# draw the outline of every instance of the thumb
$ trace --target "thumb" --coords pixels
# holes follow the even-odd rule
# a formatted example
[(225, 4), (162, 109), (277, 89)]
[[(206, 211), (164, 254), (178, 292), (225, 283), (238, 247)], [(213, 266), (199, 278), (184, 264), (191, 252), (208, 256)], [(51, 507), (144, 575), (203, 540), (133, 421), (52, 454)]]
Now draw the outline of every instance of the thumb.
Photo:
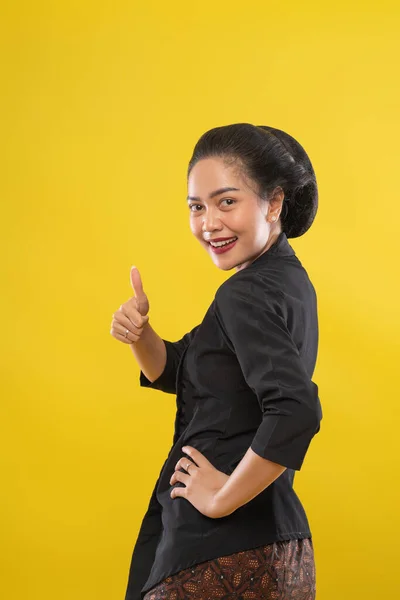
[[(135, 294), (133, 298), (133, 303), (136, 309), (144, 318), (149, 311), (149, 301), (147, 296), (143, 289), (141, 277), (138, 269), (132, 265), (130, 273), (131, 284)], [(143, 324), (147, 323), (149, 319), (143, 320)]]
[(141, 277), (138, 268), (132, 265), (130, 273), (131, 284), (134, 291), (135, 295), (138, 299), (140, 302), (141, 297), (145, 296), (145, 294), (143, 288)]

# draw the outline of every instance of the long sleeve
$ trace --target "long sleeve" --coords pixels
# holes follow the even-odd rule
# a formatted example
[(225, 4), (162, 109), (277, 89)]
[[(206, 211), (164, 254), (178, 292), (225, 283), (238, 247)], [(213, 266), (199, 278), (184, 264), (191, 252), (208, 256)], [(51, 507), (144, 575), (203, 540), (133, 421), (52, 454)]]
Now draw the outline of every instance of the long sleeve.
[(292, 469), (300, 470), (306, 453), (312, 438), (318, 430), (322, 414), (318, 393), (318, 386), (311, 381), (286, 323), (282, 292), (268, 287), (256, 272), (244, 272), (235, 275), (220, 286), (215, 296), (215, 315), (230, 348), (236, 354), (246, 382), (256, 395), (262, 412), (262, 419), (251, 444), (252, 450), (262, 457)]
[(152, 382), (140, 370), (140, 375), (139, 379), (141, 387), (147, 387), (159, 390), (166, 393), (175, 394), (177, 393), (176, 386), (176, 379), (177, 369), (182, 355), (184, 351), (190, 343), (200, 325), (197, 325), (190, 331), (183, 336), (180, 340), (173, 342), (163, 339), (166, 346), (167, 356), (166, 364), (164, 369), (160, 376)]

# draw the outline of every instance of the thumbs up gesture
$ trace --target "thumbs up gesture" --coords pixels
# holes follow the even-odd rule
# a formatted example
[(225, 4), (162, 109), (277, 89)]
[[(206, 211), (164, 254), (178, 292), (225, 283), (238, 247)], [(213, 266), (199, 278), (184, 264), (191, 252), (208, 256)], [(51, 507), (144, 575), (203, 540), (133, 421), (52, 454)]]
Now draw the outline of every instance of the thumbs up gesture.
[(113, 315), (110, 332), (112, 336), (123, 343), (132, 344), (139, 340), (148, 321), (149, 303), (146, 293), (144, 292), (141, 278), (139, 270), (132, 265), (130, 275), (131, 284), (135, 295), (119, 307), (119, 308)]

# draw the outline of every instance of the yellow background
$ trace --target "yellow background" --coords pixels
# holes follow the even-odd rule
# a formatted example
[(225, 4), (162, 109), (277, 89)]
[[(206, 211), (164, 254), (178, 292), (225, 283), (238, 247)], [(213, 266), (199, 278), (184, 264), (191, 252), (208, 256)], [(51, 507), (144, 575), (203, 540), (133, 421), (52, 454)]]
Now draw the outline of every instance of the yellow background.
[(295, 488), (305, 507), (314, 537), (318, 600), (395, 599), (399, 595), (398, 556), (399, 297), (397, 293), (399, 220), (399, 7), (397, 2), (257, 2), (95, 2), (83, 1), (2, 2), (0, 12), (2, 154), (1, 159), (1, 397), (0, 596), (8, 600), (124, 600), (132, 549), (155, 481), (172, 442), (175, 397), (138, 387), (139, 369), (128, 346), (109, 335), (112, 315), (133, 293), (129, 280), (130, 265), (138, 265), (150, 302), (150, 322), (162, 337), (175, 341), (201, 321), (219, 284), (234, 273), (219, 271), (189, 231), (185, 170), (196, 140), (209, 128), (236, 122), (271, 125), (289, 132), (304, 146), (314, 164), (321, 201), (314, 225), (304, 237), (290, 241), (316, 287), (319, 302), (320, 344), (314, 380), (319, 386), (324, 415), (319, 434), (314, 438), (301, 471), (296, 473)]

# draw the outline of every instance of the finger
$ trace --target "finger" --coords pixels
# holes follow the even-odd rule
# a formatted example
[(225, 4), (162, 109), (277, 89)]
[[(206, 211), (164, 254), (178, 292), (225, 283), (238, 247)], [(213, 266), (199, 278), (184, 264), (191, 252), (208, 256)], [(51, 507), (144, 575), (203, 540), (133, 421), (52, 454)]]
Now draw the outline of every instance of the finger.
[[(114, 313), (113, 317), (116, 322), (134, 333), (139, 335), (142, 333), (146, 318), (142, 317), (135, 309), (130, 308), (125, 305), (121, 305), (120, 309)], [(148, 321), (148, 315), (147, 318)]]
[(134, 333), (128, 329), (115, 322), (111, 329), (111, 334), (115, 337), (121, 341), (127, 341), (128, 343), (132, 343), (137, 341), (141, 338), (140, 333), (138, 334)]
[(187, 488), (185, 487), (177, 487), (173, 488), (170, 494), (171, 498), (181, 497), (185, 497), (186, 499), (187, 492)]
[(147, 298), (144, 292), (141, 278), (138, 268), (132, 265), (130, 273), (131, 284), (138, 302), (138, 309), (140, 313), (140, 306), (142, 302)]
[(175, 471), (170, 480), (170, 485), (174, 485), (177, 481), (179, 481), (187, 485), (188, 481), (189, 481), (190, 475), (186, 473), (184, 473), (180, 471)]
[(188, 471), (188, 469), (191, 469), (197, 466), (194, 462), (185, 457), (181, 457), (183, 458), (180, 458), (176, 465), (175, 470), (182, 468), (186, 471)]
[[(121, 312), (131, 321), (132, 325), (138, 329), (142, 329), (149, 319), (149, 315), (142, 316), (137, 310), (137, 309), (133, 307), (128, 303), (121, 306)], [(131, 299), (136, 301), (136, 298)]]
[(199, 451), (197, 449), (190, 446), (186, 446), (182, 448), (182, 451), (190, 457), (199, 467), (206, 466), (211, 464), (205, 456)]
[(114, 338), (129, 345), (134, 343), (134, 341), (130, 340), (129, 339), (129, 338), (124, 335), (118, 334), (120, 333), (111, 332)]

